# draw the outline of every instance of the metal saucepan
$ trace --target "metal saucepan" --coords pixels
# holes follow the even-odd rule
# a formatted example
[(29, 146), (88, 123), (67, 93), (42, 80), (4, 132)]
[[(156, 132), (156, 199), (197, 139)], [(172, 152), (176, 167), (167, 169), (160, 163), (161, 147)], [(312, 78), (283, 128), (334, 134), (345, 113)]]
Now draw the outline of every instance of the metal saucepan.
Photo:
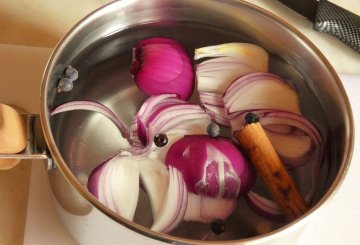
[[(176, 244), (272, 244), (289, 244), (300, 234), (299, 230), (328, 202), (340, 186), (350, 163), (353, 141), (353, 120), (350, 105), (339, 78), (329, 63), (314, 45), (304, 36), (286, 23), (270, 13), (245, 2), (225, 0), (171, 0), (122, 0), (107, 5), (91, 14), (75, 26), (62, 40), (53, 52), (46, 69), (41, 88), (41, 110), (40, 119), (43, 130), (35, 128), (38, 116), (27, 117), (28, 132), (33, 131), (35, 136), (30, 137), (26, 151), (17, 155), (2, 155), (3, 158), (47, 158), (49, 162), (49, 177), (57, 209), (64, 224), (80, 244), (120, 244), (125, 241), (136, 243), (150, 243), (168, 242)], [(247, 216), (234, 214), (225, 232), (213, 241), (200, 241), (208, 226), (191, 223), (184, 224), (170, 234), (159, 234), (146, 228), (151, 220), (151, 214), (145, 206), (138, 207), (134, 223), (120, 217), (105, 207), (88, 192), (86, 187), (87, 177), (94, 167), (119, 151), (120, 142), (114, 126), (102, 116), (88, 112), (69, 112), (52, 118), (49, 113), (56, 105), (73, 100), (91, 100), (100, 102), (111, 108), (123, 121), (130, 124), (132, 117), (146, 97), (136, 88), (128, 70), (132, 60), (132, 46), (141, 39), (150, 36), (166, 36), (179, 40), (191, 52), (194, 48), (228, 42), (251, 42), (264, 48), (270, 53), (270, 71), (293, 80), (302, 91), (301, 104), (304, 114), (320, 125), (326, 141), (326, 171), (331, 174), (317, 194), (317, 202), (308, 213), (292, 223), (280, 224), (270, 222), (251, 214)], [(68, 65), (76, 68), (80, 75), (71, 92), (57, 93), (58, 80)], [(145, 194), (140, 197), (146, 203)], [(48, 148), (50, 156), (45, 157)]]

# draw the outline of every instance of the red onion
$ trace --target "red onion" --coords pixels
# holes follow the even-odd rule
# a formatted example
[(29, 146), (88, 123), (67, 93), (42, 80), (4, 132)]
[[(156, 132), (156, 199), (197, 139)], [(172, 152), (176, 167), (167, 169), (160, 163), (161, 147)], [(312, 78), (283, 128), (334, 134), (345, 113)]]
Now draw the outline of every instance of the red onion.
[(189, 194), (188, 207), (184, 219), (189, 220), (205, 222), (210, 222), (215, 219), (226, 219), (233, 211), (236, 205), (238, 196), (249, 191), (254, 183), (255, 177), (255, 172), (241, 153), (231, 142), (224, 138), (212, 138), (207, 135), (188, 135), (174, 143), (169, 149), (166, 156), (165, 163), (178, 169), (183, 175)]
[(164, 164), (159, 160), (147, 158), (146, 156), (138, 156), (136, 157), (129, 155), (118, 155), (110, 159), (94, 169), (89, 177), (88, 184), (88, 189), (96, 198), (110, 209), (126, 219), (132, 220), (134, 216), (137, 205), (139, 193), (139, 184), (140, 178), (150, 200), (154, 221), (151, 229), (160, 232), (168, 232), (175, 228), (183, 219), (187, 206), (187, 190), (181, 174), (175, 169), (170, 166), (169, 172)]
[[(323, 139), (317, 127), (303, 116), (292, 112), (275, 110), (250, 110), (259, 116), (259, 121), (263, 127), (274, 147), (279, 155), (283, 159), (285, 164), (293, 167), (308, 164), (311, 159), (321, 162), (323, 153)], [(245, 119), (245, 114), (249, 111), (245, 111), (233, 114), (230, 121), (232, 132), (240, 129), (246, 124)]]
[[(150, 97), (143, 105), (135, 117), (135, 122), (132, 128), (132, 135), (137, 136), (140, 141), (142, 146), (148, 148), (149, 157), (158, 159), (164, 161), (167, 150), (172, 144), (174, 142), (188, 134), (206, 134), (207, 130), (207, 126), (211, 123), (211, 119), (200, 106), (183, 101), (175, 97), (175, 95), (160, 95)], [(160, 133), (165, 134), (168, 140), (167, 144), (161, 147), (156, 146), (154, 142), (154, 137)], [(135, 136), (132, 140), (136, 141)]]
[(209, 58), (213, 58), (204, 61), (197, 65), (196, 70), (197, 84), (197, 88), (199, 92), (200, 102), (204, 107), (206, 111), (215, 122), (224, 126), (229, 126), (227, 118), (227, 114), (224, 108), (224, 103), (222, 98), (223, 94), (233, 81), (240, 77), (249, 73), (258, 72), (266, 72), (268, 69), (268, 55), (266, 51), (255, 45), (247, 43), (228, 43), (219, 45), (200, 48), (195, 50), (195, 55), (194, 59)]
[(164, 94), (162, 95), (152, 96), (145, 101), (135, 116), (134, 123), (132, 127), (131, 133), (134, 139), (134, 142), (136, 142), (136, 137), (139, 141), (140, 145), (144, 146), (148, 146), (150, 141), (148, 122), (153, 115), (164, 108), (170, 105), (185, 104), (186, 102), (178, 98), (178, 96), (174, 94)]
[(194, 74), (191, 60), (184, 47), (178, 42), (172, 39), (161, 37), (152, 37), (141, 41), (133, 48), (133, 62), (130, 70), (139, 89), (149, 96), (161, 94), (175, 94), (179, 95), (181, 99), (185, 100), (189, 99), (192, 93), (194, 85)]
[(236, 78), (249, 73), (262, 71), (266, 72), (268, 69), (268, 55), (266, 51), (260, 47), (249, 43), (227, 43), (225, 44), (199, 48), (195, 50), (195, 54), (194, 59), (197, 60), (203, 58), (212, 58), (201, 63), (196, 67), (197, 87), (199, 91), (223, 94), (228, 87)]
[(241, 194), (243, 194), (250, 190), (254, 182), (254, 173), (252, 168), (246, 159), (241, 153), (229, 140), (220, 137), (216, 138), (212, 138), (207, 135), (188, 135), (174, 143), (168, 150), (165, 160), (166, 165), (174, 166), (183, 174), (188, 190), (196, 194), (219, 198), (236, 198)]
[(182, 221), (186, 211), (187, 207), (188, 195), (186, 187), (181, 173), (177, 169), (170, 166), (169, 169), (169, 183), (167, 192), (160, 212), (158, 218), (154, 222), (151, 229), (155, 231), (167, 233), (173, 229)]
[(285, 82), (279, 77), (273, 74), (267, 73), (260, 72), (256, 73), (253, 73), (240, 77), (229, 86), (223, 97), (226, 110), (229, 116), (233, 113), (238, 113), (244, 110), (267, 109), (273, 109), (289, 111), (300, 114), (299, 100), (298, 99), (297, 91), (287, 83)]

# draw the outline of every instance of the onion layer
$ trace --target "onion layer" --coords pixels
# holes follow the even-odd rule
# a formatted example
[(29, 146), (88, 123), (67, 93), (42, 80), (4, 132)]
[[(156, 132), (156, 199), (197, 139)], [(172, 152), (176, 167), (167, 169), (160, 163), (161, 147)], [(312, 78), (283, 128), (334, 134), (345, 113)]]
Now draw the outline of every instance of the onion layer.
[(102, 203), (110, 209), (126, 219), (132, 220), (134, 216), (138, 200), (139, 192), (139, 165), (137, 160), (126, 156), (117, 155), (96, 168), (89, 177), (88, 186), (89, 191)]
[(52, 116), (59, 113), (76, 110), (86, 110), (100, 113), (107, 117), (109, 119), (116, 125), (123, 137), (129, 140), (130, 138), (130, 132), (129, 130), (125, 125), (110, 109), (103, 105), (99, 103), (90, 101), (71, 101), (73, 102), (68, 102), (60, 105), (53, 110), (52, 109), (51, 116)]
[[(316, 126), (304, 117), (298, 114), (286, 111), (272, 110), (251, 110), (251, 112), (256, 113), (259, 117), (259, 121), (264, 129), (277, 152), (283, 159), (285, 164), (293, 167), (308, 164), (312, 160), (321, 161), (323, 153), (323, 140), (319, 131)], [(233, 116), (230, 121), (232, 132), (240, 129), (246, 125), (245, 119), (245, 115), (249, 111), (243, 111), (243, 112), (231, 115)], [(293, 148), (294, 145), (298, 147)]]
[(212, 58), (201, 63), (196, 67), (197, 86), (198, 90), (204, 92), (210, 92), (219, 94), (223, 94), (230, 84), (237, 78), (243, 75), (254, 72), (262, 71), (266, 72), (268, 69), (268, 55), (266, 51), (260, 47), (249, 43), (229, 43), (201, 48), (195, 50), (195, 54), (194, 59), (197, 60), (203, 58)]
[(250, 111), (248, 110), (264, 109), (262, 108), (271, 109), (284, 110), (300, 114), (300, 110), (297, 92), (290, 85), (274, 74), (257, 72), (259, 73), (252, 73), (239, 78), (230, 85), (223, 96), (224, 100), (224, 104), (229, 117), (234, 113), (238, 113), (245, 110)]
[(166, 166), (162, 162), (158, 160), (145, 157), (136, 157), (129, 155), (117, 155), (96, 168), (91, 174), (88, 181), (88, 189), (96, 198), (110, 209), (126, 219), (132, 220), (134, 216), (137, 205), (139, 193), (139, 181), (141, 180), (148, 196), (150, 200), (154, 221), (151, 229), (161, 232), (168, 232), (175, 228), (183, 219), (187, 205), (187, 190), (181, 173), (174, 168), (170, 167), (168, 171)]
[[(164, 161), (167, 150), (173, 143), (187, 134), (206, 134), (207, 130), (207, 126), (212, 122), (209, 116), (200, 106), (179, 100), (175, 95), (160, 95), (150, 97), (143, 105), (135, 117), (135, 122), (132, 128), (132, 135), (137, 135), (142, 145), (148, 148), (148, 153), (150, 158), (155, 158)], [(168, 140), (167, 144), (161, 147), (156, 146), (154, 142), (154, 137), (160, 133), (166, 135)]]
[(182, 221), (186, 211), (187, 205), (187, 200), (188, 196), (186, 186), (183, 179), (182, 175), (177, 169), (170, 166), (169, 169), (169, 183), (167, 192), (161, 209), (158, 217), (151, 228), (152, 230), (160, 232), (168, 232), (175, 228), (178, 224)]

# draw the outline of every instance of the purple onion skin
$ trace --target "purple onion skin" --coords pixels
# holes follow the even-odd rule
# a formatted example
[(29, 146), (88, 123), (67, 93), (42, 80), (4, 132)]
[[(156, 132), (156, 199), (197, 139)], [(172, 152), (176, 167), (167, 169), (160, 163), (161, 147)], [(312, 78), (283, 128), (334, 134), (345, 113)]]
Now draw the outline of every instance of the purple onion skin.
[[(220, 190), (218, 164), (223, 161), (225, 156), (230, 162), (224, 164), (224, 188), (221, 198), (236, 198), (240, 195), (247, 193), (252, 187), (255, 181), (255, 172), (253, 168), (239, 150), (227, 139), (222, 137), (212, 138), (207, 135), (188, 135), (174, 143), (168, 150), (165, 160), (166, 165), (170, 165), (178, 169), (183, 175), (188, 190), (196, 194), (206, 195), (212, 197), (218, 197)], [(208, 155), (209, 149), (213, 152), (218, 152), (212, 156)], [(210, 157), (212, 161), (209, 163)], [(207, 161), (208, 166), (205, 167)]]
[(97, 199), (99, 198), (98, 191), (99, 183), (99, 179), (103, 169), (108, 161), (106, 161), (95, 168), (91, 173), (88, 179), (87, 187), (90, 193), (92, 193)]
[(151, 38), (143, 39), (133, 48), (133, 59), (130, 71), (133, 74), (135, 82), (139, 89), (149, 96), (163, 94), (177, 94), (182, 100), (186, 100), (190, 98), (194, 88), (195, 79), (192, 61), (185, 48), (178, 42), (172, 39), (163, 37), (153, 37)]

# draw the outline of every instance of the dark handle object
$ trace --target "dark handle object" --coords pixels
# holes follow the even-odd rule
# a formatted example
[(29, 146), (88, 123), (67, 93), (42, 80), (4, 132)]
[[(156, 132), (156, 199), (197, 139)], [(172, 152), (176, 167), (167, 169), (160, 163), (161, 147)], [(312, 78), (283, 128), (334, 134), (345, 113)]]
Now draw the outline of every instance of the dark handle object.
[(330, 2), (326, 0), (320, 0), (318, 4), (317, 12), (314, 24), (314, 29), (318, 31), (328, 33), (336, 37), (359, 53), (360, 53), (360, 16), (357, 15)]

